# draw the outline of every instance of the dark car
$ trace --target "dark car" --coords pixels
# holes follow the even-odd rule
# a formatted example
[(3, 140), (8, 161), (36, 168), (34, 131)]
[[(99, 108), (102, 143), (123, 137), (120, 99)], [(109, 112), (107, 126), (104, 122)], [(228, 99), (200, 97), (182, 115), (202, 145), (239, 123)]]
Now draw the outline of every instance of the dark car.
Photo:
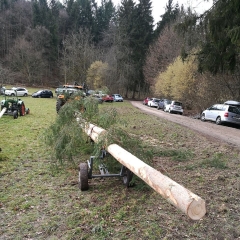
[(165, 107), (167, 105), (171, 103), (171, 100), (166, 99), (162, 99), (158, 102), (158, 106), (157, 109), (162, 109), (162, 111)]
[(52, 98), (53, 96), (53, 92), (51, 90), (45, 89), (44, 90), (40, 90), (36, 92), (35, 91), (32, 95), (32, 97), (37, 98)]

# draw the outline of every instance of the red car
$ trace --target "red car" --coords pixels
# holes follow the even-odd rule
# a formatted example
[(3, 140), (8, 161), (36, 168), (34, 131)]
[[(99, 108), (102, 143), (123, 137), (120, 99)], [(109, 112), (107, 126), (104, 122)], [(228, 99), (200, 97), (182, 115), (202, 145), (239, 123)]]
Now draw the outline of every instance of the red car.
[(143, 105), (148, 105), (148, 101), (152, 98), (149, 97), (146, 97), (143, 101)]
[(113, 102), (114, 100), (114, 98), (113, 97), (109, 95), (106, 95), (102, 97), (102, 100), (105, 102)]

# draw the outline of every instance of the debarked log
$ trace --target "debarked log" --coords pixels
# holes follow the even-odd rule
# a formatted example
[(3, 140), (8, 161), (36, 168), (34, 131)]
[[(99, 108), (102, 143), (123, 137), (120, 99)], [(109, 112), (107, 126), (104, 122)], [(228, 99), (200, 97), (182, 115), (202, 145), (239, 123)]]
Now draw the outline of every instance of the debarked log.
[(6, 111), (7, 109), (5, 106), (0, 113), (0, 119)]
[[(157, 192), (160, 194), (173, 205), (179, 209), (183, 212), (189, 217), (194, 220), (198, 220), (202, 218), (206, 214), (206, 210), (205, 201), (200, 197), (193, 193), (192, 192), (155, 169), (145, 163), (132, 154), (116, 144), (112, 144), (106, 147), (106, 149), (115, 159), (125, 166), (145, 182)], [(92, 124), (89, 124), (85, 126), (85, 131), (91, 139), (95, 142), (97, 141), (101, 134), (103, 134), (107, 131)]]

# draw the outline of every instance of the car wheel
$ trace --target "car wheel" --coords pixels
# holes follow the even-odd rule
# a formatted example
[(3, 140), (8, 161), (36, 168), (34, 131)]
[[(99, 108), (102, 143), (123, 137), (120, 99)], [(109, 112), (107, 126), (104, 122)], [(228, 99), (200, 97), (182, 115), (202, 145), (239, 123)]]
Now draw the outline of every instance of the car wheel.
[(41, 98), (41, 95), (39, 95), (38, 98)]
[(26, 92), (23, 96), (26, 97), (28, 96)]
[(183, 115), (183, 113), (181, 112), (178, 114)]
[(217, 117), (216, 122), (217, 125), (221, 125), (222, 121), (221, 123), (221, 117), (219, 117), (221, 116)]
[(172, 112), (169, 108), (169, 113), (173, 113)]
[(88, 164), (86, 163), (80, 163), (79, 170), (79, 188), (83, 191), (88, 190), (89, 187), (88, 182)]
[(13, 93), (10, 95), (14, 97), (16, 95)]
[(206, 119), (205, 118), (205, 114), (202, 114), (201, 117), (201, 121), (205, 121)]

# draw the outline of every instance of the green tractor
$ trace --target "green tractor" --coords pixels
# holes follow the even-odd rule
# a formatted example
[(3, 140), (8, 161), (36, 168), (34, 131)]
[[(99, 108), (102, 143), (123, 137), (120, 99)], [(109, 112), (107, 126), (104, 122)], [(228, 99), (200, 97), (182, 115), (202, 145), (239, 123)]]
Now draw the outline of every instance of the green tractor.
[(8, 99), (6, 95), (4, 100), (1, 100), (1, 111), (3, 111), (5, 115), (9, 115), (13, 116), (14, 119), (17, 119), (19, 115), (22, 116), (23, 116), (30, 113), (30, 109), (25, 107), (25, 105), (23, 101), (17, 97), (17, 93), (15, 98), (8, 97)]

